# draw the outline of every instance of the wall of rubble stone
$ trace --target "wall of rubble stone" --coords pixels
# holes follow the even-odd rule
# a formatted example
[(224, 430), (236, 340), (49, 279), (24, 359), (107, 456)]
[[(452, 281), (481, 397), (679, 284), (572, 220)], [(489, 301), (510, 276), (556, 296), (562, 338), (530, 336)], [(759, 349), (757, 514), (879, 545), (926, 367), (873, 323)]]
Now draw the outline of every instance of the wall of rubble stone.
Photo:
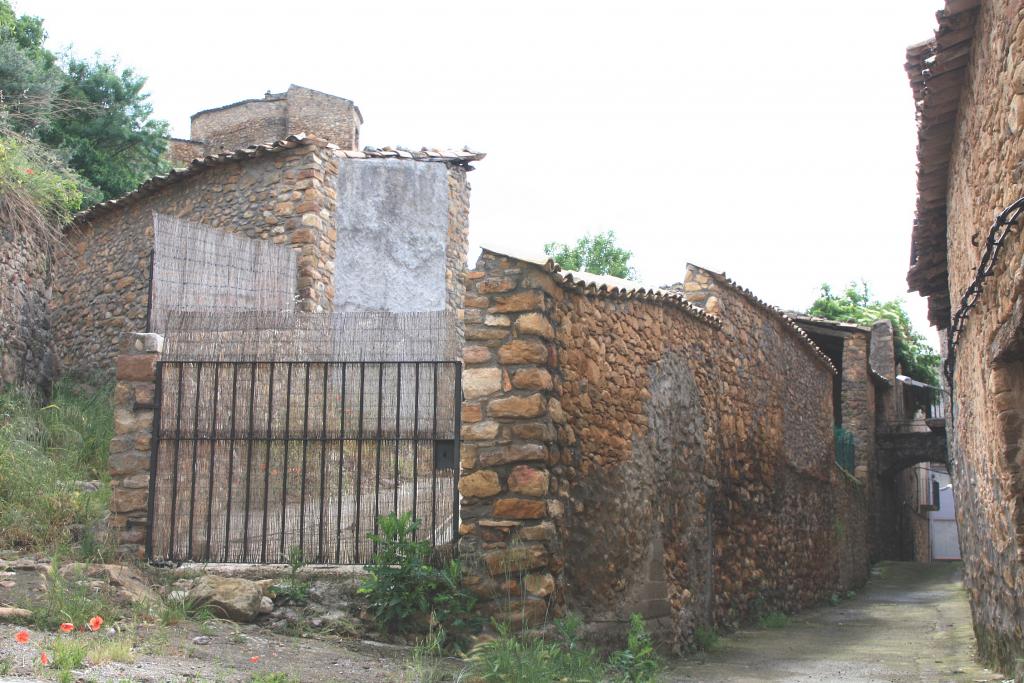
[(287, 99), (282, 95), (276, 95), (269, 98), (244, 101), (218, 108), (196, 113), (191, 120), (191, 138), (202, 143), (207, 154), (216, 154), (226, 151), (232, 151), (253, 145), (271, 142), (287, 137)]
[(229, 161), (185, 178), (128, 203), (94, 210), (66, 230), (66, 245), (55, 254), (51, 315), (59, 362), (63, 371), (113, 373), (116, 348), (125, 334), (146, 330), (154, 211), (256, 238), (292, 245), (299, 250), (298, 288), (301, 310), (329, 309), (333, 294), (330, 288), (330, 267), (333, 263), (335, 234), (329, 220), (334, 208), (333, 192), (324, 181), (328, 175), (337, 174), (336, 162), (330, 150), (309, 140), (297, 146), (242, 161)]
[(834, 470), (830, 365), (791, 322), (719, 276), (692, 268), (688, 294), (706, 304), (712, 297), (722, 323), (675, 296), (626, 297), (574, 286), (545, 267), (486, 251), (467, 280), (466, 319), (462, 550), (473, 586), (496, 612), (539, 620), (568, 608), (582, 612), (604, 634), (620, 632), (631, 611), (641, 611), (653, 627), (679, 646), (689, 643), (697, 626), (728, 630), (766, 610), (797, 610), (862, 581), (867, 572), (866, 509), (861, 483)]
[(113, 399), (115, 428), (110, 446), (109, 467), (112, 493), (108, 523), (112, 531), (119, 553), (126, 557), (142, 560), (145, 556), (148, 512), (151, 446), (153, 436), (157, 365), (162, 349), (162, 337), (154, 334), (130, 334), (120, 341), (116, 365), (116, 385)]
[[(1024, 416), (1024, 351), (1017, 342), (1024, 318), (1024, 271), (1019, 267), (1024, 246), (1019, 232), (1011, 232), (995, 270), (969, 319), (957, 350), (953, 392), (954, 409), (950, 439), (951, 472), (968, 590), (980, 652), (984, 657), (998, 662), (1006, 673), (1024, 674), (1024, 452), (1021, 447)], [(992, 0), (981, 3), (950, 161), (946, 231), (950, 298), (955, 306), (975, 275), (993, 216), (1024, 194), (1024, 66), (1024, 18), (1016, 1)]]
[(54, 366), (51, 328), (48, 317), (48, 303), (50, 295), (50, 262), (51, 241), (43, 235), (17, 226), (0, 226), (0, 303), (0, 385), (9, 384), (32, 386), (46, 390), (53, 378)]

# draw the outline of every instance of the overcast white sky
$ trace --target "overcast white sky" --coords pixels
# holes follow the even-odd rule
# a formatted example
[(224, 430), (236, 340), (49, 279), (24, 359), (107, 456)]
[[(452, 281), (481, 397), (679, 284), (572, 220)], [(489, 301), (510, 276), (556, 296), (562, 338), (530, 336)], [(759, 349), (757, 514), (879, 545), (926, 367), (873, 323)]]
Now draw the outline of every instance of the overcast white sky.
[(471, 238), (473, 245), (498, 244), (537, 252), (547, 240), (571, 241), (586, 232), (615, 229), (645, 282), (658, 285), (679, 281), (687, 260), (726, 273), (767, 301), (785, 308), (805, 308), (823, 283), (865, 278), (880, 297), (905, 297), (918, 329), (926, 329), (924, 300), (906, 293), (905, 278), (915, 197), (915, 122), (911, 93), (903, 67), (905, 46), (930, 37), (941, 0), (864, 0), (853, 4), (829, 0), (628, 2), (335, 1), (307, 2), (16, 0), (16, 10), (44, 17), (51, 49), (71, 45), (79, 56), (101, 51), (146, 75), (156, 115), (170, 121), (175, 134), (187, 138), (190, 113), (296, 84), (353, 99), (364, 113), (363, 144), (469, 147), (489, 153), (472, 175)]

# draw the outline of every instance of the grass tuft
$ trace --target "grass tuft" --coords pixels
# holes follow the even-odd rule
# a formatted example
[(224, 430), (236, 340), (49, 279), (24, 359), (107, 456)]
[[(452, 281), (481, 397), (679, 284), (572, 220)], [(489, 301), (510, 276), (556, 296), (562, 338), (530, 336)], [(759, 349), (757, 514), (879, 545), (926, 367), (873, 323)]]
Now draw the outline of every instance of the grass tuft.
[(760, 617), (759, 624), (762, 628), (773, 629), (783, 628), (790, 623), (790, 617), (784, 613), (780, 612), (771, 612)]
[[(90, 532), (107, 510), (109, 498), (107, 463), (110, 440), (113, 434), (113, 417), (110, 386), (95, 387), (63, 380), (54, 387), (52, 400), (46, 404), (26, 390), (10, 388), (0, 391), (0, 546), (31, 552), (51, 553), (74, 542), (80, 542), (88, 559), (92, 559), (103, 550)], [(100, 489), (92, 493), (79, 490), (75, 481), (101, 480)]]
[(108, 662), (129, 663), (133, 662), (135, 658), (132, 640), (126, 637), (118, 637), (111, 639), (105, 639), (91, 644), (88, 650), (87, 661), (91, 666), (98, 666)]

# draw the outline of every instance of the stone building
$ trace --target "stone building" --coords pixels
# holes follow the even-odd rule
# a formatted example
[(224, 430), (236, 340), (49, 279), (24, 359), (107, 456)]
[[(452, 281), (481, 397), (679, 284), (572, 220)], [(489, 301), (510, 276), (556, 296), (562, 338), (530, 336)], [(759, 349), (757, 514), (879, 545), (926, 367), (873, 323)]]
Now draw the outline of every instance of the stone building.
[[(948, 0), (940, 12), (934, 38), (907, 49), (907, 68), (915, 100), (919, 127), (917, 212), (911, 242), (910, 288), (928, 298), (929, 319), (951, 343), (945, 348), (950, 397), (949, 453), (967, 587), (980, 653), (1005, 671), (1024, 678), (1024, 486), (1021, 424), (1024, 413), (1024, 369), (1021, 338), (1024, 315), (1024, 275), (1020, 231), (992, 221), (1024, 195), (1024, 58), (1024, 8), (1018, 0)], [(1018, 213), (1003, 217), (1016, 221)]]
[(357, 150), (359, 145), (359, 127), (363, 121), (361, 113), (352, 101), (292, 84), (285, 93), (266, 93), (262, 99), (250, 99), (198, 112), (191, 117), (191, 131), (189, 139), (172, 138), (169, 142), (168, 155), (173, 166), (184, 167), (195, 158), (229, 152), (256, 144), (271, 143), (299, 133), (328, 140), (344, 150)]
[[(164, 176), (154, 177), (126, 196), (98, 204), (78, 215), (66, 232), (66, 247), (55, 255), (51, 315), (57, 359), (65, 371), (98, 371), (111, 375), (119, 341), (128, 333), (149, 330), (153, 305), (154, 216), (160, 213), (296, 251), (298, 263), (293, 289), (296, 310), (312, 312), (338, 310), (445, 311), (460, 314), (468, 236), (469, 183), (465, 174), (484, 155), (464, 150), (350, 149), (358, 135), (359, 112), (350, 101), (294, 86), (285, 93), (201, 113), (193, 117), (193, 134), (203, 136), (204, 155)], [(292, 130), (307, 124), (332, 137), (323, 138)], [(212, 151), (229, 143), (242, 148), (218, 154)], [(220, 302), (224, 311), (233, 308), (227, 295)], [(282, 138), (267, 142), (267, 137), (285, 134)]]
[(944, 420), (925, 421), (918, 402), (932, 398), (926, 393), (897, 381), (903, 372), (896, 360), (893, 328), (889, 321), (881, 320), (869, 327), (791, 313), (796, 322), (834, 363), (840, 380), (833, 384), (833, 421), (838, 433), (852, 436), (855, 476), (864, 484), (870, 512), (870, 561), (901, 560), (930, 561), (928, 507), (932, 501), (921, 497), (922, 464), (946, 462)]

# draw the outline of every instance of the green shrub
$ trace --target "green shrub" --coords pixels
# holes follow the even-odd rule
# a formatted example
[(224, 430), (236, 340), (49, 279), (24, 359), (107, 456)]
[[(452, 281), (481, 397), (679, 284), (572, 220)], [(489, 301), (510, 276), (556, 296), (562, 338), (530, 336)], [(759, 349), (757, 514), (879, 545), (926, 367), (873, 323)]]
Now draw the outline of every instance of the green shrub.
[(474, 613), (475, 598), (460, 586), (461, 573), (458, 561), (453, 561), (441, 569), (430, 564), (430, 542), (413, 540), (420, 523), (413, 520), (410, 512), (400, 516), (390, 515), (378, 518), (379, 533), (367, 536), (375, 543), (377, 550), (366, 568), (369, 575), (358, 591), (367, 597), (371, 611), (381, 628), (394, 632), (415, 630), (426, 631), (432, 623), (441, 626), (450, 637), (457, 638), (478, 626)]
[(68, 169), (52, 150), (32, 139), (20, 135), (10, 130), (0, 117), (0, 196), (8, 214), (17, 211), (20, 215), (16, 220), (26, 229), (52, 229), (69, 221), (73, 214), (81, 208), (84, 197), (83, 190), (89, 186), (81, 177)]
[[(0, 546), (33, 551), (51, 552), (72, 540), (70, 529), (77, 525), (85, 530), (83, 540), (87, 554), (97, 555), (101, 547), (88, 532), (108, 509), (109, 489), (103, 481), (107, 476), (107, 460), (113, 429), (113, 416), (110, 387), (92, 388), (63, 381), (55, 386), (51, 403), (42, 404), (27, 391), (9, 388), (0, 392)], [(77, 490), (75, 481), (99, 479), (102, 484), (98, 491), (90, 493)]]
[(620, 674), (619, 680), (631, 683), (648, 683), (654, 680), (657, 673), (660, 668), (660, 662), (654, 647), (653, 641), (647, 629), (642, 615), (635, 613), (631, 615), (626, 648), (611, 654), (608, 661), (612, 668)]

